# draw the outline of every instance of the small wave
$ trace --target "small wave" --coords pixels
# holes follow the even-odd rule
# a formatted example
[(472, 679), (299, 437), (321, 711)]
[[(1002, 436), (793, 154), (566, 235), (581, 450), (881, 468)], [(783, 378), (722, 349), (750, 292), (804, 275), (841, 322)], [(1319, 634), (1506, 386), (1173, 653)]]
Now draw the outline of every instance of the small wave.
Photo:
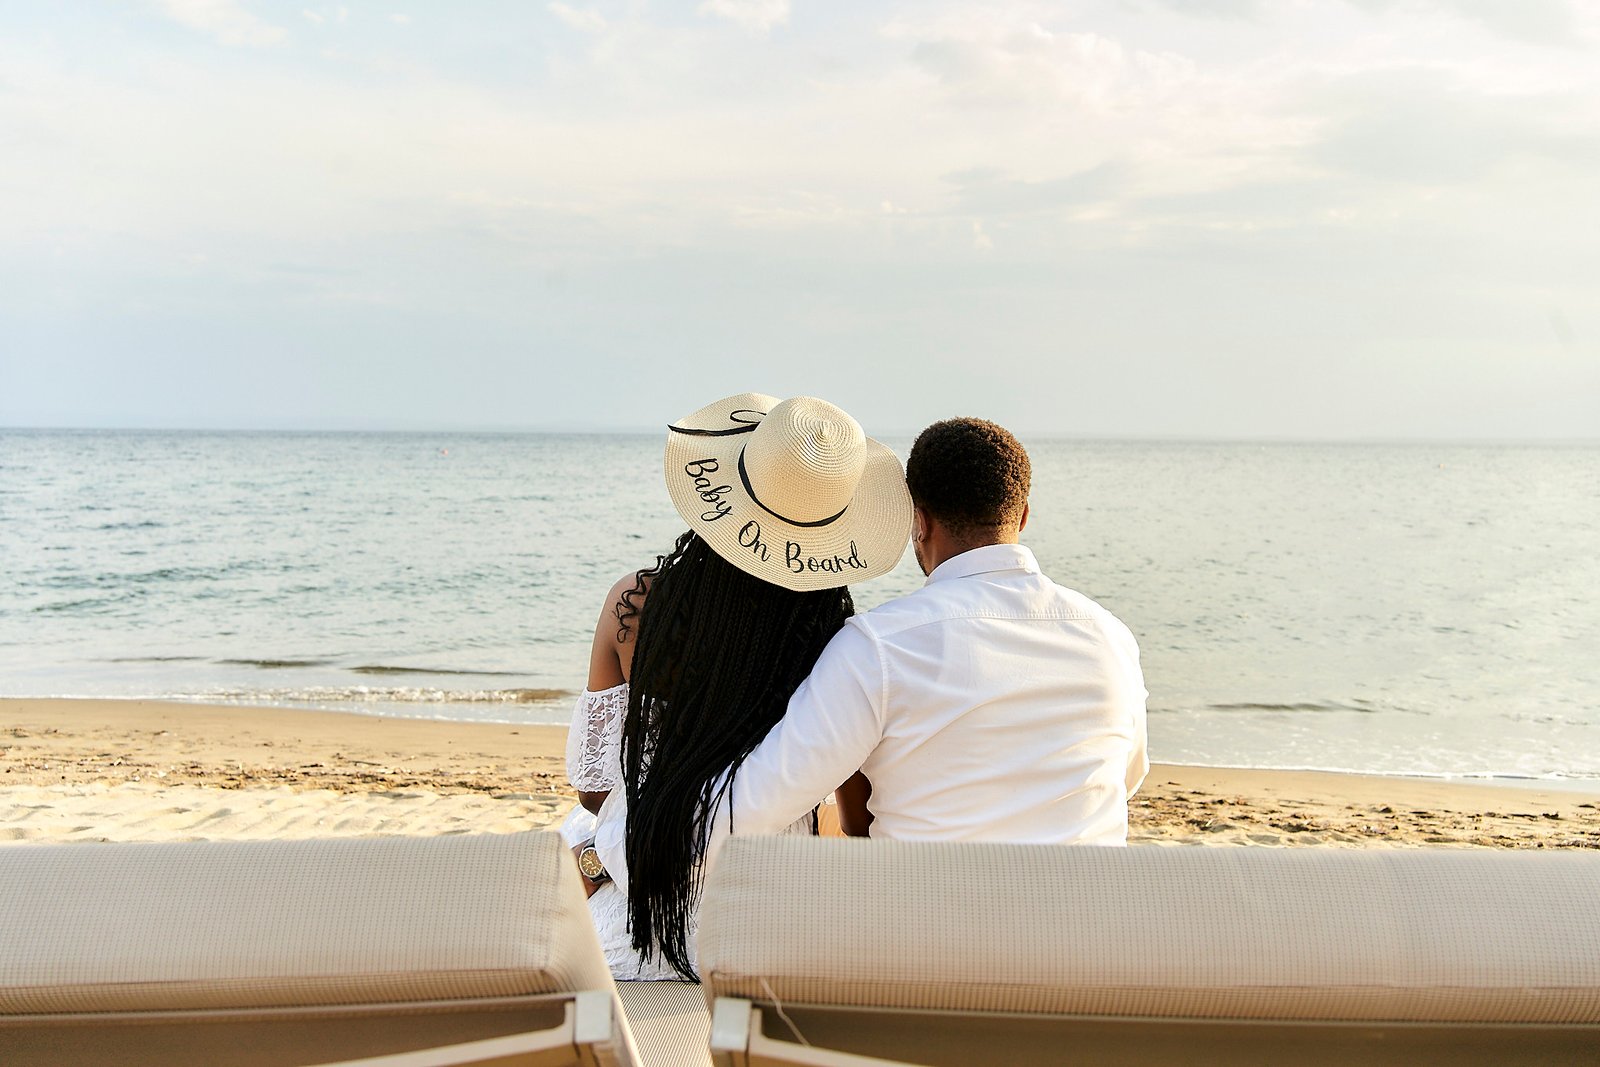
[(145, 595), (145, 591), (137, 587), (173, 582), (208, 582), (221, 578), (230, 570), (244, 568), (231, 566), (220, 570), (194, 567), (167, 567), (135, 573), (115, 573), (111, 572), (92, 574), (64, 573), (48, 575), (38, 580), (37, 585), (44, 588), (70, 590), (102, 589), (122, 591), (126, 595)]
[(107, 523), (95, 527), (96, 532), (121, 531), (155, 528), (161, 528), (165, 524), (150, 520), (136, 522), (129, 522)]
[(1435, 771), (1377, 764), (1351, 765), (1338, 763), (1318, 764), (1302, 764), (1275, 762), (1222, 762), (1183, 760), (1161, 760), (1169, 766), (1216, 770), (1256, 770), (1283, 773), (1310, 773), (1384, 778), (1402, 780), (1450, 783), (1463, 782), (1524, 789), (1533, 787), (1592, 792), (1600, 787), (1600, 780), (1587, 771), (1532, 774), (1515, 771)]
[(109, 581), (118, 581), (133, 584), (150, 584), (166, 582), (201, 581), (209, 581), (222, 577), (229, 568), (218, 569), (187, 567), (167, 567), (144, 572), (110, 577)]
[(114, 663), (148, 663), (171, 662), (194, 662), (201, 661), (206, 657), (179, 655), (169, 655), (165, 656), (150, 656), (118, 657), (110, 658), (104, 661)]
[(1215, 703), (1206, 706), (1208, 710), (1223, 711), (1311, 712), (1353, 712), (1367, 714), (1377, 714), (1380, 709), (1368, 705), (1328, 702), (1303, 702), (1281, 703), (1255, 702)]
[(351, 672), (366, 675), (427, 675), (450, 676), (516, 676), (519, 672), (507, 671), (429, 668), (380, 665), (364, 665), (348, 668)]
[(556, 688), (520, 688), (469, 690), (450, 690), (427, 687), (356, 687), (310, 687), (256, 691), (230, 691), (201, 694), (203, 699), (217, 699), (250, 703), (264, 700), (324, 704), (357, 703), (390, 704), (524, 704), (547, 703), (570, 699), (576, 694), (572, 690)]
[(215, 661), (224, 665), (247, 666), (263, 669), (287, 669), (326, 666), (330, 665), (333, 661), (324, 659), (265, 659), (232, 658)]
[(124, 595), (110, 597), (94, 597), (39, 605), (31, 609), (35, 613), (49, 613), (68, 612), (107, 607), (126, 599)]

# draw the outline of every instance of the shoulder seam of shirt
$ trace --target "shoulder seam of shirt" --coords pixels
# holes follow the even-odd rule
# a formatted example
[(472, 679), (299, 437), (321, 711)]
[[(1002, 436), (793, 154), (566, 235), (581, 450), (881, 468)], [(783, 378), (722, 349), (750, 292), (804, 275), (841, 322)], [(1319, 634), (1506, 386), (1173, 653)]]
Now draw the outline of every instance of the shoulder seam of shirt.
[(873, 652), (879, 675), (879, 699), (874, 711), (880, 727), (884, 725), (889, 696), (888, 675), (887, 666), (883, 652), (882, 643), (874, 629), (869, 625), (863, 624), (857, 628), (869, 641)]
[(873, 651), (879, 674), (879, 686), (880, 690), (878, 703), (873, 709), (880, 728), (885, 724), (889, 699), (888, 669), (882, 646), (882, 641), (874, 626), (866, 619), (870, 612), (855, 615), (846, 620), (846, 625), (851, 625), (868, 640)]

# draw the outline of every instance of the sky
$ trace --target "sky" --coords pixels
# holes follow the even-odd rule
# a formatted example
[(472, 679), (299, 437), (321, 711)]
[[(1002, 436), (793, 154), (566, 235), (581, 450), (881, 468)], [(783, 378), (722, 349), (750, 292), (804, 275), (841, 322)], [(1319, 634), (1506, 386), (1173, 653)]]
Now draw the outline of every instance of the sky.
[(984, 415), (1025, 433), (1067, 436), (1255, 439), (1600, 439), (1600, 0), (1094, 0), (1052, 3), (919, 0), (582, 0), (429, 4), (139, 0), (86, 4), (61, 0), (0, 7), (0, 426), (393, 429), (651, 429), (737, 391), (817, 395), (844, 406), (874, 435), (897, 435), (950, 415)]

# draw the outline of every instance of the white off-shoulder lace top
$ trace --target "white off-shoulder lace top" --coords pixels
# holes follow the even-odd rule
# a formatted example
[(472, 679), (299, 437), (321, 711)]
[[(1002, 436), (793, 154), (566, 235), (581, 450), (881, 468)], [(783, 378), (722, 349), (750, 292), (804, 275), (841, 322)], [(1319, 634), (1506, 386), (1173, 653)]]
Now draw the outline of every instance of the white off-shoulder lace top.
[(585, 792), (607, 792), (621, 785), (620, 733), (627, 708), (628, 686), (624, 683), (598, 692), (585, 691), (577, 698), (567, 742), (566, 758), (569, 781), (575, 789)]

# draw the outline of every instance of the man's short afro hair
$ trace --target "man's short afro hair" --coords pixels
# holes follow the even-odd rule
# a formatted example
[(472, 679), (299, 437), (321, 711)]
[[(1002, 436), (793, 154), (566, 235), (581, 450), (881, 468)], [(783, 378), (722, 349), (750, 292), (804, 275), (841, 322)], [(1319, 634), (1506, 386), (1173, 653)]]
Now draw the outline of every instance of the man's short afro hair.
[(1008, 430), (990, 421), (974, 418), (955, 418), (937, 422), (923, 430), (914, 443), (905, 471), (912, 500), (959, 537), (979, 531), (1020, 524), (1030, 491), (1031, 465), (1025, 449)]

